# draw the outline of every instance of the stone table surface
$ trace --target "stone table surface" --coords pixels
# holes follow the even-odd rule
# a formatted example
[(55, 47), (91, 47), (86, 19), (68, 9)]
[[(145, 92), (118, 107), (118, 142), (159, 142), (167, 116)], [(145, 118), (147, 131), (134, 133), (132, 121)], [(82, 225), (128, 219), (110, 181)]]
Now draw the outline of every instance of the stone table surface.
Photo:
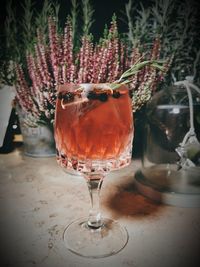
[(135, 188), (134, 181), (134, 173), (141, 165), (140, 160), (133, 160), (130, 166), (108, 175), (103, 184), (101, 196), (101, 206), (103, 215), (117, 220), (126, 227), (129, 234), (129, 241), (125, 248), (117, 254), (106, 258), (98, 259), (89, 259), (75, 255), (66, 249), (62, 240), (62, 235), (65, 228), (71, 221), (88, 214), (90, 203), (87, 187), (83, 178), (65, 173), (57, 164), (55, 158), (34, 158), (23, 156), (23, 149), (16, 149), (13, 153), (0, 155), (0, 238), (1, 246), (0, 266), (29, 267), (33, 266), (44, 267), (88, 267), (92, 266), (107, 267), (159, 267), (200, 266), (200, 215), (200, 208), (186, 208), (169, 206), (156, 203), (140, 195)]

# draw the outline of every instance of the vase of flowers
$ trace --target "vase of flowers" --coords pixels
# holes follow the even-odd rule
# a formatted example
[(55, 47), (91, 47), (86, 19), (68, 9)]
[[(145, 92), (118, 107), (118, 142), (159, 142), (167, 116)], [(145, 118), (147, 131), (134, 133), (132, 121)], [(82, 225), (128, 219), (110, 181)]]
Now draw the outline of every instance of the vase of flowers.
[(110, 27), (98, 43), (94, 43), (91, 34), (84, 34), (81, 39), (81, 43), (79, 47), (75, 49), (73, 45), (72, 20), (68, 17), (63, 31), (60, 35), (57, 30), (56, 18), (50, 16), (48, 20), (48, 40), (45, 40), (44, 36), (38, 28), (35, 47), (33, 52), (27, 52), (26, 57), (26, 71), (20, 64), (16, 64), (16, 88), (17, 94), (16, 99), (22, 111), (26, 114), (23, 119), (23, 124), (32, 127), (42, 124), (48, 126), (53, 124), (54, 120), (55, 104), (57, 96), (57, 85), (69, 83), (109, 83), (118, 82), (121, 84), (127, 84), (132, 90), (133, 111), (137, 110), (150, 99), (153, 90), (164, 75), (167, 69), (169, 61), (165, 63), (159, 60), (159, 40), (156, 39), (151, 51), (147, 54), (140, 53), (138, 48), (133, 48), (130, 54), (130, 49), (120, 37), (117, 28), (116, 16), (113, 16)]
[(50, 157), (55, 156), (55, 144), (53, 134), (53, 129), (51, 125), (47, 126), (46, 124), (40, 124), (33, 125), (27, 124), (27, 120), (26, 113), (17, 105), (16, 104), (16, 108), (20, 124), (20, 127), (23, 138), (24, 153), (26, 156), (37, 157)]

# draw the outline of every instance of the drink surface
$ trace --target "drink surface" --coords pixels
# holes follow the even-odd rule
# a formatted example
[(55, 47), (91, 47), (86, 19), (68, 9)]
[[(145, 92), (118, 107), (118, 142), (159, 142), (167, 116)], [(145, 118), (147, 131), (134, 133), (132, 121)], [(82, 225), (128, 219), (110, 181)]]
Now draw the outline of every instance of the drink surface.
[(79, 160), (106, 160), (119, 158), (132, 143), (133, 131), (133, 123), (131, 103), (128, 90), (125, 86), (121, 86), (115, 90), (110, 90), (108, 86), (101, 85), (90, 85), (89, 87), (83, 84), (76, 91), (76, 85), (60, 86), (59, 91), (59, 95), (56, 106), (55, 129), (55, 136), (57, 149), (62, 157), (75, 158)]

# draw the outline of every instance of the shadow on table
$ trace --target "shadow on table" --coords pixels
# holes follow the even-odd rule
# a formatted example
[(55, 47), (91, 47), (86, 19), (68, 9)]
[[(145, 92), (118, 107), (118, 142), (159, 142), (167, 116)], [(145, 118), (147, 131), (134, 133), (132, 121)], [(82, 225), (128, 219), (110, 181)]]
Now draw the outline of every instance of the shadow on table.
[(118, 219), (118, 218), (127, 217), (130, 219), (132, 218), (136, 219), (144, 219), (149, 216), (157, 216), (161, 213), (162, 213), (165, 208), (165, 206), (155, 202), (143, 196), (139, 193), (138, 192), (134, 184), (134, 181), (130, 181), (132, 182), (118, 184), (115, 188), (110, 189), (110, 191), (108, 187), (108, 191), (105, 197), (104, 196), (103, 206), (107, 209), (112, 213), (113, 218)]

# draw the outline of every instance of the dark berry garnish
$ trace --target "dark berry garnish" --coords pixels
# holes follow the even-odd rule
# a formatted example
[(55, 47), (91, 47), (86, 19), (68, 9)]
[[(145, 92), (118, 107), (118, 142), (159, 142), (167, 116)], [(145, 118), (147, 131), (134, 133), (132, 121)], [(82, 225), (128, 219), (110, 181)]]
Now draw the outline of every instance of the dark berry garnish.
[(62, 98), (63, 97), (61, 92), (59, 92), (57, 96), (57, 98), (61, 100)]
[(61, 154), (61, 158), (64, 159), (65, 159), (65, 155), (63, 154)]
[(71, 101), (75, 100), (74, 99), (74, 94), (70, 92), (67, 92), (67, 93), (63, 95), (63, 99), (68, 102)]
[(78, 162), (77, 160), (73, 159), (72, 160), (72, 166), (74, 170), (77, 170)]
[(109, 96), (105, 93), (101, 93), (101, 95), (100, 93), (98, 99), (103, 102), (107, 101), (108, 97)]
[(133, 95), (133, 90), (129, 90), (129, 95), (131, 99)]
[(121, 95), (119, 91), (113, 91), (113, 95), (111, 95), (115, 98), (119, 98)]
[(97, 94), (94, 92), (90, 91), (87, 96), (88, 99), (90, 100), (94, 100), (98, 98)]

